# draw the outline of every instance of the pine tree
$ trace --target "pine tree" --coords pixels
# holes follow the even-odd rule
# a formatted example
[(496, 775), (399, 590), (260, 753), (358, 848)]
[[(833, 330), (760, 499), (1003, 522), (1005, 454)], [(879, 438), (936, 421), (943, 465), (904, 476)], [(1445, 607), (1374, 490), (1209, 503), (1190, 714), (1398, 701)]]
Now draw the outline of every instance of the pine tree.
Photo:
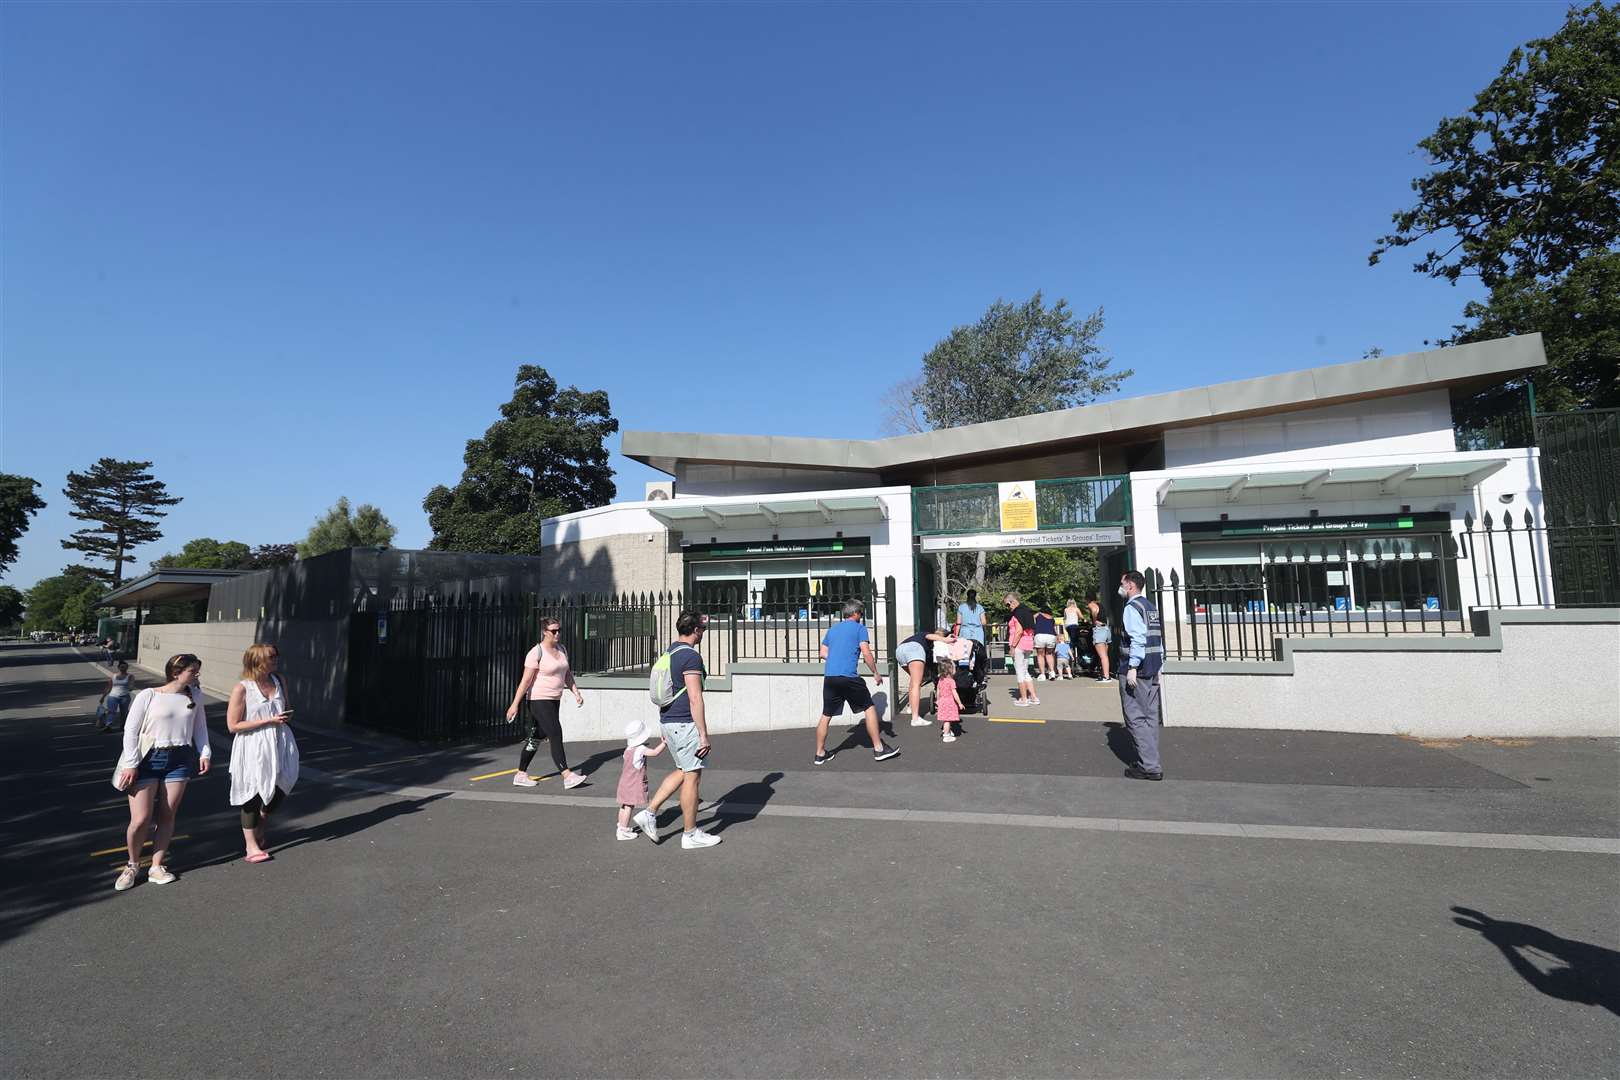
[(157, 523), (168, 513), (164, 508), (180, 503), (182, 498), (168, 495), (165, 485), (149, 472), (151, 462), (123, 461), (102, 457), (85, 473), (69, 472), (64, 493), (76, 509), (69, 512), (74, 519), (95, 523), (95, 527), (82, 529), (61, 542), (65, 549), (82, 551), (92, 559), (111, 562), (111, 570), (86, 565), (83, 569), (97, 580), (116, 586), (121, 583), (123, 565), (135, 561), (129, 549), (158, 540), (162, 534)]

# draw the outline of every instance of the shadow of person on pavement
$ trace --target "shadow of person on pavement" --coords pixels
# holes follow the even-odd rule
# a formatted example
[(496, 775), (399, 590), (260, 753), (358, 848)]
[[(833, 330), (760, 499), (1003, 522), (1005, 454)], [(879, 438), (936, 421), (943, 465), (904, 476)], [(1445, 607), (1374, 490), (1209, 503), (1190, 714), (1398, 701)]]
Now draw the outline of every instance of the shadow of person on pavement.
[(710, 809), (711, 816), (709, 822), (700, 824), (713, 834), (723, 832), (733, 824), (751, 821), (756, 818), (775, 793), (774, 784), (785, 776), (782, 772), (777, 771), (766, 774), (760, 781), (749, 781), (738, 785), (722, 795)]
[(1105, 722), (1107, 744), (1110, 750), (1121, 763), (1127, 766), (1134, 766), (1137, 762), (1137, 753), (1134, 739), (1121, 721)]
[(1499, 949), (1515, 971), (1541, 993), (1561, 1000), (1602, 1007), (1620, 1017), (1620, 952), (1588, 943), (1560, 937), (1533, 925), (1498, 920), (1475, 910), (1454, 905), (1455, 924), (1477, 932)]

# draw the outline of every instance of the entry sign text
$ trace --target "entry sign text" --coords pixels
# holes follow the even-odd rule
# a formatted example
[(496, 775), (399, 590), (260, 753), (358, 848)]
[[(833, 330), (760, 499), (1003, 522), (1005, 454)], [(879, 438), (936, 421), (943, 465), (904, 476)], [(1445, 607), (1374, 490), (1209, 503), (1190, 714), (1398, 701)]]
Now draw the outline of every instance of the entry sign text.
[(1120, 527), (1071, 530), (1057, 530), (1027, 533), (987, 533), (957, 536), (934, 536), (921, 538), (921, 550), (925, 552), (1083, 546), (1100, 547), (1124, 544), (1124, 529)]

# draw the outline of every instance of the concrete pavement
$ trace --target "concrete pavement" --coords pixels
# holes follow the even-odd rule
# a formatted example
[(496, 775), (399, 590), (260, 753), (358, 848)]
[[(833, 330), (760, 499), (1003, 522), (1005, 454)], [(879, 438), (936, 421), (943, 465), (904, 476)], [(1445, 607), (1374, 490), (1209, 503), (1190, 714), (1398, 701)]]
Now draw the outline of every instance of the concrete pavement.
[[(436, 1076), (1158, 1076), (1615, 1075), (1620, 1057), (1620, 858), (1605, 853), (1434, 845), (1412, 840), (1421, 832), (1620, 838), (1613, 741), (1437, 746), (1353, 736), (1167, 731), (1165, 784), (1124, 782), (1104, 724), (975, 724), (948, 748), (926, 729), (899, 728), (903, 757), (882, 766), (855, 749), (814, 770), (806, 731), (723, 737), (704, 785), (726, 843), (707, 852), (612, 839), (616, 745), (570, 748), (598, 772), (567, 798), (483, 775), (516, 765), (512, 748), (381, 748), (299, 733), (307, 766), (342, 782), (302, 781), (274, 829), (275, 862), (246, 866), (221, 771), (188, 792), (174, 854), (179, 882), (114, 895), (111, 885), (125, 814), (107, 779), (117, 749), (88, 725), (99, 679), (62, 647), (0, 647), (0, 767), (6, 866), (0, 893), (0, 999), (9, 1071), (17, 1075)], [(1382, 842), (1027, 827), (1018, 816), (1386, 830)], [(916, 813), (909, 819), (840, 816), (860, 811)], [(786, 806), (828, 812), (820, 817), (771, 813)]]

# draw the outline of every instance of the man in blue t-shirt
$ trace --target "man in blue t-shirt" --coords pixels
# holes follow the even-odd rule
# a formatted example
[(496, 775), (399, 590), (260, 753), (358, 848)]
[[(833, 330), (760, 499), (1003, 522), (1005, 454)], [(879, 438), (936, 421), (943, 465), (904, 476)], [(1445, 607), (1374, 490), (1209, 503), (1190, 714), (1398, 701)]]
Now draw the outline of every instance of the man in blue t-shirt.
[(846, 703), (856, 713), (864, 711), (866, 727), (874, 750), (874, 761), (884, 761), (899, 755), (899, 749), (883, 744), (875, 706), (863, 680), (858, 676), (858, 663), (864, 660), (880, 687), (883, 680), (870, 644), (870, 636), (863, 621), (864, 603), (857, 598), (844, 603), (842, 621), (832, 626), (824, 637), (820, 651), (824, 664), (823, 708), (816, 728), (816, 750), (813, 764), (820, 766), (831, 760), (833, 754), (826, 751), (826, 740), (831, 716), (842, 714)]
[(662, 734), (676, 770), (665, 777), (643, 810), (632, 818), (650, 840), (658, 843), (657, 814), (663, 803), (678, 791), (683, 820), (682, 849), (704, 848), (720, 843), (722, 838), (698, 828), (696, 820), (700, 797), (701, 776), (710, 749), (702, 685), (707, 672), (698, 648), (706, 628), (706, 616), (692, 610), (680, 612), (676, 624), (678, 639), (670, 645), (670, 676), (679, 694), (659, 711)]

